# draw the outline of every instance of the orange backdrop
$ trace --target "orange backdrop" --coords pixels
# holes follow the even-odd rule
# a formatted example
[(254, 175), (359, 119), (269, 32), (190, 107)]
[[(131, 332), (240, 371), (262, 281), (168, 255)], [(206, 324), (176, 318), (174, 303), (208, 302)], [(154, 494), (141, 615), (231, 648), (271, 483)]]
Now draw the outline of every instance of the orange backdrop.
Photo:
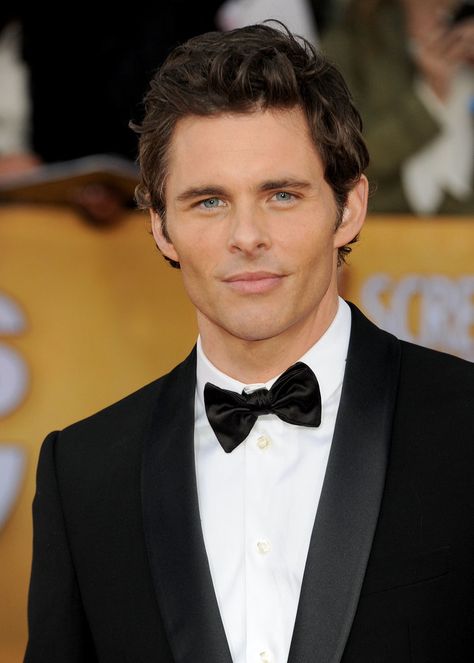
[[(100, 230), (92, 227), (67, 208), (7, 206), (0, 209), (0, 652), (1, 663), (20, 663), (26, 640), (26, 598), (31, 556), (31, 503), (34, 493), (35, 469), (39, 447), (45, 435), (95, 411), (166, 372), (189, 352), (196, 335), (194, 313), (184, 294), (178, 270), (172, 270), (159, 255), (148, 232), (147, 216), (132, 212), (118, 228)], [(383, 217), (369, 219), (348, 266), (341, 271), (341, 293), (359, 305), (375, 322), (409, 339), (474, 359), (474, 219), (424, 219)]]

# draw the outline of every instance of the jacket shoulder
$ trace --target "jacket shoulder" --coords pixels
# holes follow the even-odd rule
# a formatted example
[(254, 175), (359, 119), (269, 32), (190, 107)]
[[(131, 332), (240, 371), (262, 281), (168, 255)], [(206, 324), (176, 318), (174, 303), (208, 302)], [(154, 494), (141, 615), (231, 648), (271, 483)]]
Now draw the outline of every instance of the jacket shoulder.
[(348, 301), (352, 311), (352, 324), (351, 341), (355, 354), (362, 352), (365, 358), (373, 356), (373, 348), (382, 344), (399, 356), (399, 366), (397, 370), (397, 413), (402, 416), (425, 423), (428, 419), (440, 426), (443, 422), (454, 426), (453, 430), (466, 429), (474, 424), (474, 410), (472, 406), (474, 399), (474, 363), (449, 354), (404, 341), (381, 329), (366, 317), (352, 304)]
[(98, 447), (104, 448), (118, 446), (122, 447), (141, 441), (156, 408), (165, 393), (179, 385), (184, 380), (188, 380), (194, 365), (194, 349), (187, 358), (168, 373), (93, 414), (66, 427), (58, 435), (59, 447), (64, 452), (68, 453), (72, 447), (79, 448), (83, 451), (89, 446), (93, 446), (96, 451)]
[(416, 381), (429, 382), (432, 388), (438, 387), (445, 391), (448, 387), (461, 388), (465, 392), (466, 388), (474, 389), (474, 363), (453, 355), (404, 341), (400, 341), (402, 354), (402, 371), (409, 374), (413, 380), (416, 374)]
[(472, 430), (474, 426), (474, 364), (458, 357), (401, 341), (401, 357), (398, 394), (398, 415), (412, 426), (412, 432), (418, 430), (420, 436), (433, 439), (443, 439), (453, 445), (455, 439), (466, 441), (472, 451)]

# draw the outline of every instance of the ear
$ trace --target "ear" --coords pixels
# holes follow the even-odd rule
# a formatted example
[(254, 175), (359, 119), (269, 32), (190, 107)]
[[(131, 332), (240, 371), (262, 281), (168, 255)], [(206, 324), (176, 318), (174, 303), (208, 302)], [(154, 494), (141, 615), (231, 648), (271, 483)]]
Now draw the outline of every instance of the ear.
[(334, 247), (339, 248), (350, 242), (353, 238), (357, 236), (361, 229), (365, 220), (367, 211), (368, 187), (368, 181), (364, 174), (359, 180), (348, 194), (347, 201), (344, 208), (342, 220), (334, 235)]
[(173, 261), (179, 262), (179, 257), (172, 243), (165, 236), (163, 232), (163, 226), (161, 216), (154, 210), (150, 209), (151, 224), (153, 236), (158, 247), (162, 254)]

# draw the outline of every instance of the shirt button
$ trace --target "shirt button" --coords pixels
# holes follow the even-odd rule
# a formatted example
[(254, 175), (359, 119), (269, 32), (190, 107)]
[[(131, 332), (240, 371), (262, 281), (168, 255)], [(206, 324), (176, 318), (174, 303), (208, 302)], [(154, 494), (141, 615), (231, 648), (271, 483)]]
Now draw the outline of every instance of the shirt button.
[(259, 653), (259, 657), (260, 663), (271, 663), (271, 659), (269, 654), (267, 651), (263, 651)]
[(258, 448), (262, 450), (266, 449), (271, 445), (271, 441), (270, 438), (265, 435), (260, 435), (257, 439), (257, 444)]
[(265, 539), (261, 539), (256, 543), (257, 550), (261, 555), (266, 554), (270, 551), (271, 547), (271, 545), (269, 541)]

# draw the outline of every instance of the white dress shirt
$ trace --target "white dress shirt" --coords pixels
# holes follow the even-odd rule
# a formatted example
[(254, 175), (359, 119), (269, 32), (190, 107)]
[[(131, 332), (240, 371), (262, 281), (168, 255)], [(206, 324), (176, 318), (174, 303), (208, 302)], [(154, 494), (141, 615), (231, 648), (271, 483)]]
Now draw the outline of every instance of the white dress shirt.
[(350, 333), (351, 315), (348, 305), (340, 298), (338, 311), (330, 327), (317, 343), (301, 358), (316, 374), (320, 386), (322, 401), (322, 420), (319, 428), (308, 428), (285, 423), (275, 415), (261, 415), (246, 439), (231, 453), (224, 452), (208, 422), (204, 406), (203, 391), (206, 382), (241, 393), (243, 389), (252, 390), (263, 386), (270, 388), (278, 376), (264, 384), (246, 385), (225, 375), (210, 363), (203, 352), (199, 338), (197, 346), (197, 384), (195, 402), (195, 457), (199, 506), (206, 550), (218, 605), (234, 663), (283, 663), (287, 661), (311, 534), (322, 488), (339, 405)]

